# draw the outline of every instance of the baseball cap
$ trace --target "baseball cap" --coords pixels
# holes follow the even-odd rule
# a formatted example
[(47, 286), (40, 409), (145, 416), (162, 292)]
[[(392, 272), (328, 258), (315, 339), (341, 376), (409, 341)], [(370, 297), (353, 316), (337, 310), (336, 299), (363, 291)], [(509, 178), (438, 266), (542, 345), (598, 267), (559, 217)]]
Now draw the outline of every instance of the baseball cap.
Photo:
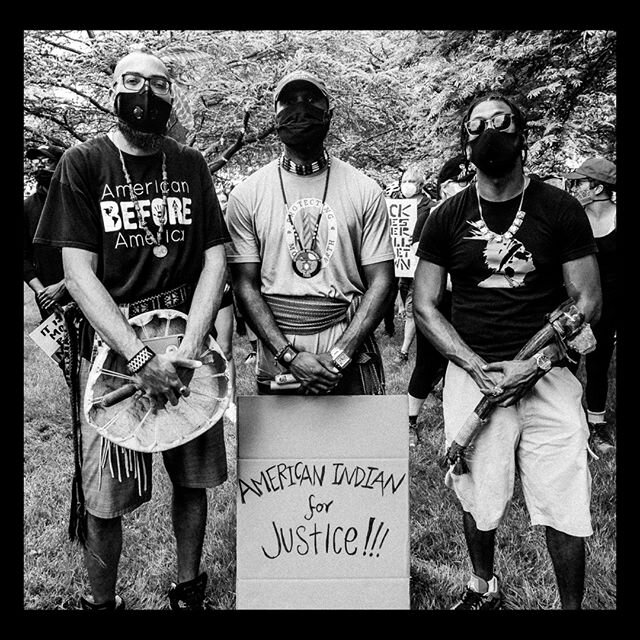
[(600, 181), (604, 183), (616, 185), (616, 165), (612, 162), (604, 158), (598, 157), (594, 158), (589, 158), (582, 163), (575, 171), (563, 174), (563, 177), (570, 179), (580, 179), (589, 178)]
[(468, 171), (466, 167), (466, 158), (462, 153), (449, 159), (442, 167), (438, 175), (437, 182), (437, 187), (448, 180), (452, 180), (460, 182), (466, 182), (470, 181), (474, 174), (472, 171)]
[(28, 159), (47, 158), (57, 161), (59, 161), (65, 150), (61, 147), (53, 145), (41, 145), (41, 146), (29, 148), (26, 152), (26, 156)]
[(309, 83), (316, 87), (324, 96), (327, 100), (330, 108), (332, 105), (331, 97), (324, 83), (314, 75), (309, 72), (302, 70), (296, 70), (286, 75), (278, 82), (274, 91), (274, 108), (284, 87), (291, 83), (304, 81)]

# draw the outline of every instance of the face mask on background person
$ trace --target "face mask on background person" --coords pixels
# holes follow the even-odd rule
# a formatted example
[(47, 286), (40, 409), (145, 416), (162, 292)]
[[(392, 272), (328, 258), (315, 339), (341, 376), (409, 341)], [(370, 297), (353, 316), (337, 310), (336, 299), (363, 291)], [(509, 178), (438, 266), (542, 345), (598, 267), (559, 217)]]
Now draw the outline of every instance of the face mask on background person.
[(124, 92), (118, 93), (115, 99), (115, 113), (133, 129), (146, 133), (165, 134), (172, 107), (171, 103), (156, 95), (148, 88), (144, 88), (140, 91), (133, 93)]
[(278, 112), (275, 117), (277, 134), (282, 143), (293, 148), (307, 148), (316, 146), (322, 143), (328, 132), (330, 121), (329, 111), (304, 102), (296, 102), (295, 104), (285, 107)]
[(582, 206), (586, 206), (594, 201), (599, 194), (603, 192), (603, 188), (602, 185), (597, 185), (592, 188), (589, 180), (580, 180), (574, 188), (573, 194), (579, 201)]
[(469, 142), (471, 149), (471, 160), (476, 167), (491, 177), (499, 177), (507, 174), (513, 169), (523, 148), (523, 137), (519, 132), (507, 133), (490, 128), (485, 130), (474, 140)]
[(402, 181), (400, 187), (402, 195), (406, 198), (410, 198), (418, 195), (419, 191), (418, 187), (416, 183), (412, 181)]
[(40, 168), (33, 172), (33, 176), (37, 183), (39, 185), (45, 188), (49, 188), (54, 171), (50, 169)]

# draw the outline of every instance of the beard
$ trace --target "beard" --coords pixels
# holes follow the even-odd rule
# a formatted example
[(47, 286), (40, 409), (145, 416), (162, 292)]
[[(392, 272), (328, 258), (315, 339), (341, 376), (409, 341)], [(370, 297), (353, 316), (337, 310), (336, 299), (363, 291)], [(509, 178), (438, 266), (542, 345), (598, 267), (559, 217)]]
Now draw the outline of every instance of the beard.
[(118, 118), (118, 128), (126, 140), (132, 145), (144, 151), (156, 151), (160, 149), (165, 137), (163, 134), (143, 132), (133, 128), (121, 118)]

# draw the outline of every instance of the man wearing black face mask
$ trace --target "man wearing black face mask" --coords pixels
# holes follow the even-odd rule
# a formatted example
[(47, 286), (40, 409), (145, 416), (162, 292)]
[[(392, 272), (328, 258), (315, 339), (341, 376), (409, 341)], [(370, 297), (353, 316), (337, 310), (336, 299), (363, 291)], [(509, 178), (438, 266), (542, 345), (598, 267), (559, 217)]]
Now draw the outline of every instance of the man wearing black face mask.
[[(194, 369), (202, 364), (197, 358), (220, 303), (225, 282), (224, 243), (229, 239), (207, 164), (201, 153), (164, 136), (172, 105), (172, 85), (166, 65), (152, 53), (137, 51), (124, 56), (115, 66), (109, 98), (119, 121), (111, 131), (67, 150), (53, 179), (34, 242), (61, 248), (65, 275), (70, 294), (86, 318), (84, 335), (98, 334), (111, 349), (125, 359), (131, 379), (156, 411), (182, 402), (190, 393), (178, 375), (178, 368)], [(86, 530), (85, 559), (92, 594), (81, 600), (82, 609), (103, 611), (123, 608), (123, 599), (115, 593), (122, 545), (122, 517), (151, 499), (152, 454), (125, 450), (106, 440), (89, 424), (81, 410), (80, 424), (73, 427), (81, 433), (82, 458), (77, 496), (85, 497), (76, 510)], [(163, 452), (163, 462), (173, 486), (171, 514), (177, 553), (177, 583), (169, 588), (169, 602), (172, 609), (204, 610), (207, 574), (199, 571), (207, 514), (207, 489), (226, 481), (227, 469), (222, 419), (197, 438)], [(175, 352), (156, 353), (143, 343), (127, 319), (157, 309), (172, 309), (189, 314), (183, 336)], [(83, 405), (92, 350), (91, 340), (82, 343), (79, 386)], [(136, 453), (133, 473), (112, 472), (126, 467), (129, 453)]]
[(37, 184), (35, 192), (24, 200), (24, 211), (25, 215), (23, 241), (24, 282), (34, 291), (36, 302), (43, 320), (53, 312), (55, 304), (64, 304), (70, 301), (64, 282), (64, 277), (60, 248), (34, 246), (33, 239), (44, 205), (51, 180), (56, 167), (64, 152), (63, 148), (52, 145), (41, 145), (43, 146), (29, 148), (26, 153), (26, 157), (33, 162), (34, 168), (33, 175)]
[[(462, 506), (464, 531), (473, 572), (460, 601), (451, 608), (476, 610), (500, 608), (501, 596), (493, 564), (496, 529), (506, 514), (513, 493), (515, 470), (519, 471), (524, 497), (533, 525), (544, 525), (563, 609), (580, 609), (583, 595), (585, 562), (584, 537), (592, 534), (590, 514), (590, 475), (587, 463), (588, 428), (581, 404), (582, 389), (555, 344), (546, 346), (528, 360), (515, 360), (517, 353), (543, 325), (546, 317), (570, 295), (588, 322), (597, 322), (601, 305), (594, 239), (583, 208), (567, 192), (524, 175), (523, 167), (526, 151), (526, 120), (514, 102), (497, 94), (474, 100), (462, 121), (462, 147), (466, 157), (476, 166), (477, 180), (442, 203), (427, 219), (417, 252), (420, 259), (415, 276), (414, 308), (418, 327), (448, 360), (443, 396), (446, 443), (450, 444), (481, 398), (490, 397), (497, 406), (474, 441), (467, 474), (446, 473), (446, 484), (454, 490)], [(452, 284), (452, 308), (450, 321), (438, 310), (448, 271)]]
[[(285, 76), (275, 88), (274, 101), (277, 133), (285, 148), (281, 157), (262, 168), (234, 189), (228, 199), (227, 222), (232, 241), (226, 248), (235, 290), (243, 315), (259, 338), (256, 366), (258, 393), (302, 393), (348, 395), (385, 393), (382, 363), (373, 335), (393, 292), (393, 258), (385, 199), (377, 183), (343, 161), (329, 155), (323, 145), (333, 113), (331, 99), (323, 82), (309, 72), (297, 71)], [(280, 384), (283, 375), (288, 383)]]

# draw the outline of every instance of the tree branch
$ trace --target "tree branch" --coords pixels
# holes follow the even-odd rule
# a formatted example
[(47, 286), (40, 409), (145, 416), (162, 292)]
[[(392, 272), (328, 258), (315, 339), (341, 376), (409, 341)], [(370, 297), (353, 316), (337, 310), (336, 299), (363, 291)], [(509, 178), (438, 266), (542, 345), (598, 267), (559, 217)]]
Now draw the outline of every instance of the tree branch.
[(78, 55), (85, 55), (84, 52), (80, 51), (68, 46), (52, 41), (47, 38), (43, 36), (40, 36), (40, 39), (44, 42), (52, 46), (63, 49)]
[(48, 120), (55, 123), (63, 129), (67, 131), (75, 138), (81, 142), (86, 141), (86, 137), (76, 132), (76, 130), (65, 122), (54, 116), (46, 114), (40, 113), (25, 106), (24, 107), (24, 111), (38, 118)]
[(56, 82), (58, 83), (53, 83), (54, 85), (68, 90), (76, 94), (85, 99), (96, 108), (104, 113), (112, 115), (112, 111), (106, 108), (93, 98), (89, 96), (72, 86), (70, 86), (61, 82)]
[(217, 172), (221, 168), (242, 148), (247, 145), (254, 143), (263, 139), (272, 133), (275, 129), (275, 125), (271, 125), (259, 133), (251, 136), (245, 136), (244, 132), (239, 135), (235, 142), (225, 149), (220, 155), (218, 159), (208, 164), (209, 169), (212, 174)]

